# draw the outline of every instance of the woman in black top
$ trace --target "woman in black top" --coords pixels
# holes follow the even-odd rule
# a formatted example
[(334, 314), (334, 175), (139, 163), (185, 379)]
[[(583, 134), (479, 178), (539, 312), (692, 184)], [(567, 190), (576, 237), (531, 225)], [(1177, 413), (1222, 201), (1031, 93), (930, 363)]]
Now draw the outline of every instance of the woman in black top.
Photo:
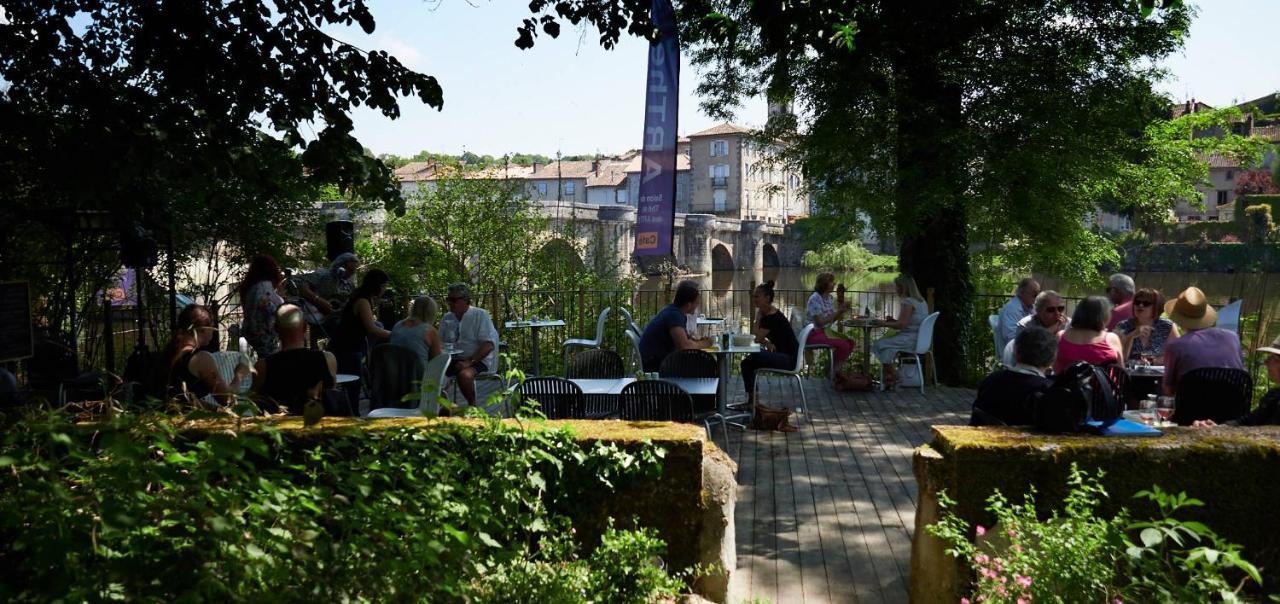
[(204, 306), (193, 304), (183, 308), (178, 317), (179, 329), (174, 332), (171, 340), (162, 354), (163, 363), (161, 367), (166, 374), (167, 395), (178, 396), (188, 393), (199, 399), (212, 394), (221, 402), (226, 402), (239, 391), (241, 382), (251, 376), (251, 370), (245, 363), (237, 364), (231, 384), (224, 382), (212, 355), (203, 349), (216, 332), (211, 313)]
[(774, 295), (774, 282), (767, 281), (753, 290), (752, 301), (758, 311), (754, 332), (757, 343), (761, 344), (764, 350), (746, 356), (741, 363), (741, 371), (749, 404), (754, 404), (754, 388), (756, 372), (761, 368), (794, 369), (799, 348), (799, 344), (789, 322), (782, 312), (773, 305)]

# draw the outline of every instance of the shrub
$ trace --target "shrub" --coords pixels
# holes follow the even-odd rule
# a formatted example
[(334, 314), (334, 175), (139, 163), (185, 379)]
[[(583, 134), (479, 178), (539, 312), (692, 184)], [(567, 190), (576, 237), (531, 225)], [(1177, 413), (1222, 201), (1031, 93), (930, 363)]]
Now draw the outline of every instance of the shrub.
[[(593, 505), (617, 483), (659, 472), (658, 449), (649, 444), (623, 449), (602, 444), (580, 444), (562, 431), (524, 430), (492, 420), (475, 424), (436, 422), (431, 427), (363, 424), (367, 428), (280, 429), (270, 422), (202, 425), (159, 415), (120, 415), (89, 427), (76, 425), (59, 412), (33, 415), (6, 427), (0, 442), (0, 601), (162, 600), (391, 600), (460, 601), (482, 592), (493, 569), (512, 571), (521, 559), (564, 561), (568, 545), (548, 538), (569, 533), (567, 510)], [(665, 594), (674, 585), (646, 562), (662, 552), (662, 543), (649, 534), (618, 531), (605, 535), (608, 549), (576, 571), (635, 586), (631, 593)], [(577, 584), (565, 575), (544, 590)]]
[(1245, 208), (1246, 222), (1249, 228), (1250, 238), (1254, 241), (1264, 241), (1268, 239), (1274, 230), (1274, 225), (1270, 205), (1252, 205)]
[(1181, 493), (1171, 496), (1157, 487), (1134, 496), (1157, 503), (1162, 515), (1153, 521), (1132, 522), (1126, 510), (1105, 518), (1098, 508), (1107, 495), (1099, 481), (1103, 473), (1090, 477), (1073, 464), (1068, 481), (1070, 491), (1063, 501), (1063, 509), (1044, 513), (1036, 508), (1034, 486), (1020, 504), (1011, 503), (999, 490), (988, 498), (986, 509), (998, 520), (991, 530), (979, 525), (972, 529), (952, 511), (957, 504), (943, 493), (939, 495), (943, 518), (925, 530), (949, 544), (948, 554), (966, 561), (974, 575), (973, 602), (1149, 601), (1184, 602), (1213, 600), (1236, 601), (1246, 582), (1262, 583), (1258, 570), (1241, 557), (1239, 546), (1225, 542), (1202, 523), (1178, 520), (1173, 514), (1184, 508), (1203, 505)]
[(805, 252), (802, 262), (805, 267), (813, 269), (830, 270), (878, 271), (896, 271), (897, 261), (896, 257), (874, 254), (862, 246), (860, 242), (855, 240), (837, 244), (825, 244), (818, 249)]

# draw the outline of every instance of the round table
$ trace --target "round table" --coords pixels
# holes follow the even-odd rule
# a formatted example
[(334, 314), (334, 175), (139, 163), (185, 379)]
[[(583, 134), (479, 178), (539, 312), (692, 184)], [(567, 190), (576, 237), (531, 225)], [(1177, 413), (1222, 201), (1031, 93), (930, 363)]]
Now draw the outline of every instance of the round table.
[(748, 346), (737, 346), (731, 345), (727, 347), (713, 346), (702, 350), (719, 358), (720, 364), (720, 378), (717, 387), (717, 404), (718, 412), (724, 419), (726, 424), (745, 429), (745, 424), (729, 421), (735, 419), (752, 417), (752, 411), (730, 415), (727, 404), (729, 377), (732, 357), (736, 354), (748, 354), (762, 351), (759, 344), (752, 343)]
[(862, 364), (863, 374), (869, 377), (871, 373), (871, 330), (881, 327), (878, 324), (878, 319), (864, 317), (856, 317), (839, 322), (841, 326), (861, 329), (863, 332), (863, 362)]

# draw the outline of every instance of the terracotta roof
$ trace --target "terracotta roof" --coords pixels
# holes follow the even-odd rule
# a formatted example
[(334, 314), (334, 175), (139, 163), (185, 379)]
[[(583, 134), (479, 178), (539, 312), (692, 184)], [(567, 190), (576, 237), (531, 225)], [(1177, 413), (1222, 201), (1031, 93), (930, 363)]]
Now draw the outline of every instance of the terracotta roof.
[[(463, 169), (461, 175), (463, 179), (489, 180), (516, 179), (526, 178), (532, 171), (531, 167), (513, 164), (509, 166), (497, 165), (479, 169), (475, 168)], [(459, 168), (448, 166), (439, 166), (432, 164), (425, 168), (406, 169), (411, 166), (420, 165), (427, 166), (427, 162), (414, 162), (395, 171), (396, 177), (402, 182), (417, 181), (430, 181), (452, 177)]]
[[(641, 170), (642, 155), (638, 155), (626, 163), (625, 172), (630, 173), (639, 173)], [(688, 156), (680, 152), (677, 156), (677, 163), (676, 168), (677, 172), (690, 170), (690, 161)]]
[(436, 171), (436, 164), (433, 162), (410, 162), (394, 170), (394, 174), (400, 182), (427, 180), (433, 178)]
[(1239, 168), (1239, 162), (1234, 159), (1222, 156), (1218, 154), (1213, 154), (1204, 159), (1209, 163), (1210, 168)]
[(708, 129), (689, 135), (689, 138), (733, 134), (743, 134), (752, 133), (751, 129), (726, 122)]
[[(570, 161), (552, 162), (540, 167), (526, 178), (532, 179), (585, 178), (594, 175), (593, 160), (583, 160), (579, 161)], [(599, 160), (603, 163), (608, 160)]]
[(1172, 118), (1177, 118), (1187, 114), (1212, 109), (1212, 107), (1202, 102), (1196, 101), (1194, 99), (1181, 103), (1174, 103), (1170, 106)]
[(601, 166), (599, 174), (588, 177), (586, 183), (586, 187), (616, 187), (622, 184), (627, 177), (626, 168), (629, 162), (608, 162)]
[(1273, 142), (1280, 142), (1280, 125), (1270, 125), (1266, 126), (1255, 126), (1252, 130), (1253, 135), (1266, 139)]

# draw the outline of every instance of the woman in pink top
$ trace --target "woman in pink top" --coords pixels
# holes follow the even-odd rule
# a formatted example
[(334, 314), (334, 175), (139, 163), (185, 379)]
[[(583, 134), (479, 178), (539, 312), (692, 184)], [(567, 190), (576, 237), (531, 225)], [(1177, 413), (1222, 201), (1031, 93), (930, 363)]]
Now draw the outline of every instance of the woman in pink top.
[(1120, 363), (1122, 358), (1122, 343), (1116, 334), (1106, 331), (1105, 327), (1110, 317), (1111, 306), (1108, 300), (1099, 296), (1091, 296), (1077, 305), (1072, 317), (1070, 326), (1060, 334), (1054, 370), (1058, 373), (1078, 361), (1084, 361), (1094, 365), (1104, 365), (1112, 363)]

